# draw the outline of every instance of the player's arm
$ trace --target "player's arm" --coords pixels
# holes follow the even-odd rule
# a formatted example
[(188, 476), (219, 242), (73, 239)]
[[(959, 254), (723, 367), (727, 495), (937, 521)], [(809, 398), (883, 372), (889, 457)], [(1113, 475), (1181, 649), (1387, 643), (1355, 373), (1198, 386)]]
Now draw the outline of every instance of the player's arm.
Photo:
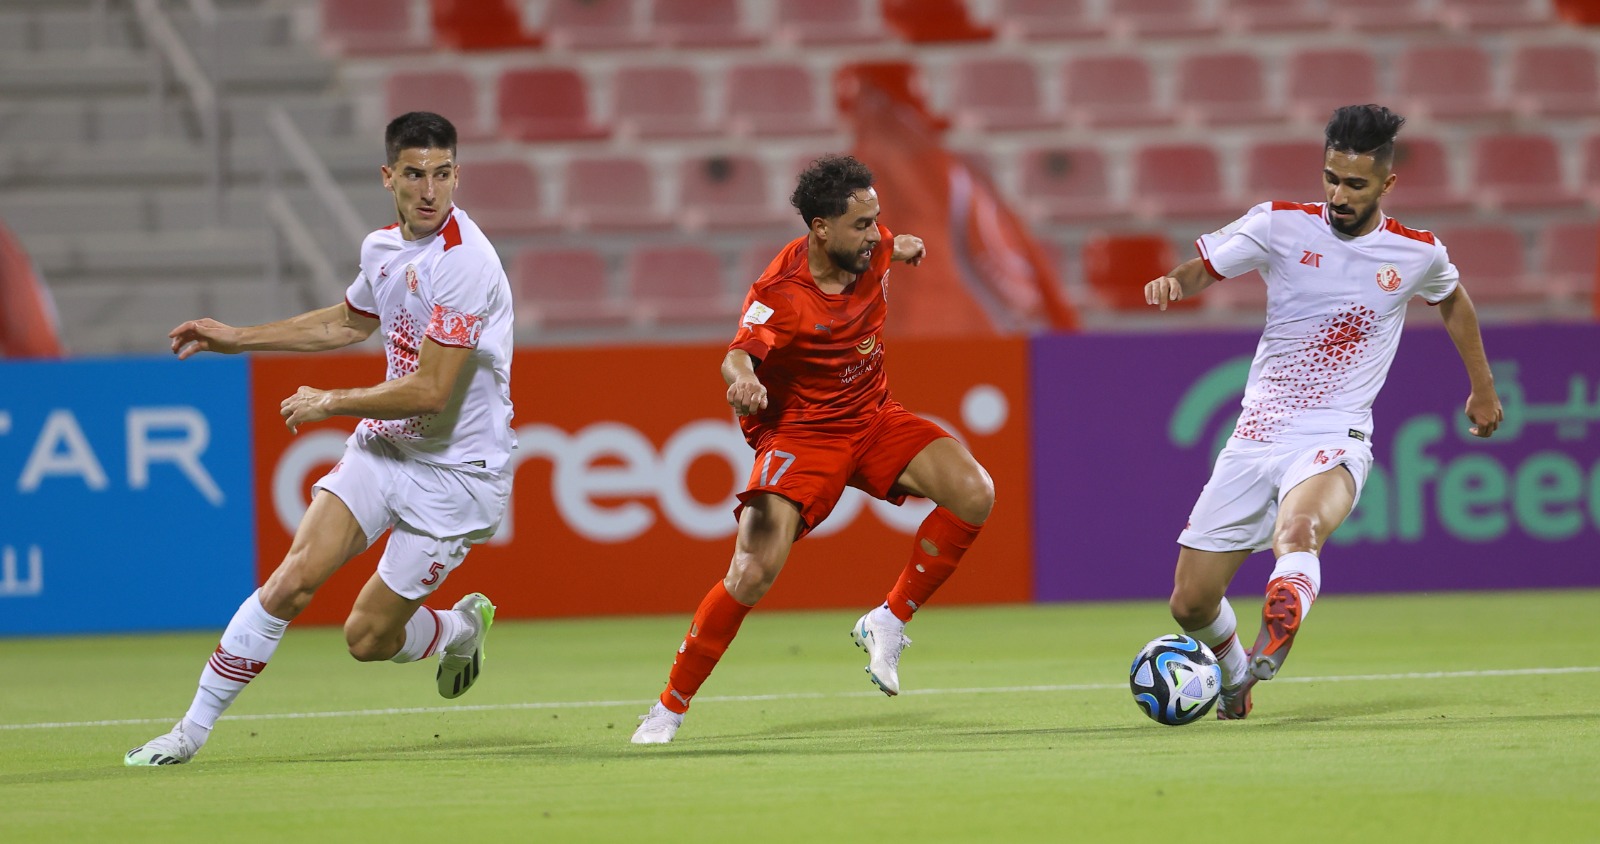
[(1470, 392), (1465, 407), (1465, 413), (1472, 423), (1470, 430), (1476, 436), (1489, 438), (1503, 419), (1503, 409), (1495, 388), (1494, 381), (1483, 344), (1475, 307), (1465, 289), (1458, 284), (1452, 292), (1438, 304), (1444, 324), (1466, 368), (1470, 384)]
[(345, 302), (304, 313), (291, 318), (256, 326), (234, 327), (209, 318), (185, 322), (169, 332), (172, 350), (181, 360), (203, 351), (231, 354), (253, 351), (291, 351), (312, 352), (342, 348), (367, 339), (380, 325), (377, 318), (352, 310)]
[(420, 350), (416, 372), (369, 387), (327, 390), (303, 386), (281, 403), (280, 411), (290, 431), (296, 431), (299, 425), (323, 420), (335, 415), (388, 420), (439, 413), (447, 407), (466, 363), (474, 349), (443, 345), (425, 338)]
[(720, 370), (727, 386), (727, 401), (739, 417), (747, 416), (767, 407), (767, 391), (757, 377), (755, 370), (756, 362), (748, 352), (742, 349), (731, 349), (725, 356)]
[(921, 238), (907, 234), (901, 234), (894, 237), (891, 261), (905, 262), (912, 266), (918, 266), (926, 254), (925, 246)]
[(1158, 306), (1160, 310), (1165, 311), (1169, 302), (1178, 301), (1197, 294), (1211, 285), (1216, 279), (1206, 268), (1203, 260), (1197, 257), (1179, 265), (1160, 278), (1147, 282), (1144, 292), (1147, 304)]

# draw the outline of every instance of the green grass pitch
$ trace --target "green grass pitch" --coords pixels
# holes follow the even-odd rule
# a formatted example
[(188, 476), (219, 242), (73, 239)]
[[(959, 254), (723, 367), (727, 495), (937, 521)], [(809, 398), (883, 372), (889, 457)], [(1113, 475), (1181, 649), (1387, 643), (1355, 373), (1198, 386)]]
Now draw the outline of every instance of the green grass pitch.
[(672, 745), (635, 748), (626, 740), (665, 676), (688, 619), (684, 616), (497, 624), (481, 684), (458, 702), (434, 694), (432, 665), (355, 664), (335, 628), (292, 629), (268, 669), (245, 693), (194, 764), (156, 769), (125, 769), (122, 753), (167, 728), (184, 710), (216, 634), (5, 640), (0, 648), (0, 842), (269, 841), (736, 841), (1104, 841), (1175, 837), (1186, 841), (1600, 841), (1600, 657), (1593, 646), (1600, 591), (1370, 597), (1330, 596), (1318, 603), (1281, 678), (1258, 686), (1250, 720), (1165, 728), (1143, 718), (1126, 689), (1128, 663), (1142, 644), (1174, 627), (1159, 602), (926, 609), (907, 631), (916, 641), (902, 659), (903, 696), (889, 700), (872, 688), (847, 634), (857, 612), (753, 612)]

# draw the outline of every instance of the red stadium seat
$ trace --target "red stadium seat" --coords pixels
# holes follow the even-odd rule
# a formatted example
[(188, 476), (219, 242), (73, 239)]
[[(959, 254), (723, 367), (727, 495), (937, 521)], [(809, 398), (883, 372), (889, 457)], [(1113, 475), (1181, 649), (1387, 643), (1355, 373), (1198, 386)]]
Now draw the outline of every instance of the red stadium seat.
[(637, 248), (629, 254), (626, 264), (627, 297), (646, 320), (659, 323), (714, 323), (726, 325), (731, 335), (743, 296), (730, 292), (724, 284), (722, 264), (717, 254), (699, 246), (658, 246)]
[(1100, 150), (1090, 147), (1028, 149), (1021, 153), (1019, 187), (1025, 205), (1032, 216), (1059, 222), (1091, 222), (1126, 212), (1126, 208), (1112, 199), (1109, 186), (1108, 167)]
[(770, 204), (767, 175), (758, 159), (742, 155), (685, 158), (679, 167), (680, 205), (683, 211), (682, 224), (689, 230), (733, 228), (755, 228), (778, 225), (791, 219), (788, 214), (780, 214)]
[(1187, 55), (1182, 61), (1177, 72), (1179, 109), (1193, 122), (1210, 125), (1230, 125), (1279, 121), (1282, 117), (1281, 111), (1268, 104), (1261, 62), (1254, 54), (1245, 52)]
[(1452, 171), (1451, 157), (1440, 140), (1403, 134), (1396, 145), (1393, 171), (1398, 177), (1395, 187), (1384, 200), (1384, 209), (1403, 213), (1409, 211), (1428, 212), (1464, 212), (1471, 208), (1470, 200), (1458, 193)]
[(493, 50), (537, 47), (543, 43), (542, 36), (524, 31), (520, 9), (512, 0), (431, 0), (431, 18), (437, 44), (461, 50)]
[(648, 230), (669, 228), (673, 223), (671, 217), (660, 210), (654, 176), (646, 160), (630, 158), (581, 158), (569, 161), (563, 169), (563, 215), (574, 228), (596, 230)]
[(754, 240), (740, 250), (738, 257), (735, 280), (736, 300), (742, 302), (744, 296), (778, 254), (797, 237), (805, 236), (805, 230), (799, 226), (798, 213), (793, 218), (796, 223), (795, 237), (783, 238), (762, 238)]
[(538, 172), (525, 160), (497, 160), (481, 161), (472, 159), (462, 166), (457, 201), (490, 235), (503, 234), (517, 235), (547, 232), (555, 229), (554, 221), (545, 213)]
[(993, 29), (976, 23), (971, 18), (964, 0), (882, 0), (882, 13), (886, 24), (904, 40), (913, 43), (925, 43), (987, 41), (993, 37)]
[(1511, 96), (1518, 112), (1529, 116), (1594, 116), (1600, 113), (1600, 76), (1597, 72), (1596, 55), (1590, 47), (1579, 44), (1557, 45), (1523, 45), (1517, 49), (1512, 59)]
[(589, 111), (586, 83), (577, 71), (568, 68), (542, 68), (506, 69), (499, 78), (496, 105), (500, 135), (524, 141), (586, 140), (607, 137), (608, 128), (594, 124)]
[(734, 66), (727, 73), (726, 113), (729, 128), (736, 134), (748, 136), (786, 136), (829, 133), (835, 130), (835, 121), (820, 112), (816, 81), (805, 66), (797, 63), (766, 63)]
[(1107, 27), (1105, 21), (1094, 16), (1087, 0), (1002, 0), (996, 18), (997, 22), (1008, 37), (1015, 39), (1034, 40), (1097, 39), (1107, 36)]
[(697, 71), (691, 67), (678, 65), (652, 66), (639, 65), (620, 68), (612, 78), (612, 111), (617, 132), (621, 135), (645, 138), (678, 138), (703, 137), (720, 134), (721, 128), (711, 121), (703, 104), (702, 93), (705, 86)]
[(1326, 5), (1339, 28), (1388, 33), (1414, 33), (1420, 30), (1434, 30), (1441, 27), (1440, 19), (1430, 8), (1431, 0), (1341, 0)]
[(543, 327), (578, 326), (620, 327), (631, 321), (633, 309), (610, 292), (604, 257), (594, 250), (529, 248), (518, 252), (512, 262), (509, 275), (518, 324)]
[(1530, 284), (1525, 261), (1523, 238), (1517, 231), (1507, 226), (1488, 224), (1454, 226), (1437, 233), (1446, 247), (1450, 260), (1458, 269), (1462, 283), (1475, 301), (1493, 303), (1539, 298), (1540, 294), (1535, 284)]
[[(1171, 243), (1161, 234), (1095, 234), (1083, 244), (1082, 259), (1087, 286), (1103, 306), (1114, 310), (1137, 311), (1155, 311), (1156, 307), (1145, 303), (1143, 288), (1145, 284), (1169, 271), (1177, 262)], [(1195, 307), (1199, 300), (1192, 298), (1169, 303), (1169, 310)]]
[(404, 71), (391, 74), (385, 82), (386, 114), (397, 115), (412, 111), (430, 111), (444, 116), (456, 126), (461, 142), (486, 140), (493, 137), (493, 133), (485, 125), (479, 110), (477, 83), (471, 76), (460, 70), (442, 69), (438, 70)]
[(1152, 70), (1140, 54), (1070, 58), (1064, 66), (1063, 99), (1066, 116), (1071, 123), (1083, 128), (1163, 126), (1172, 122), (1172, 115), (1155, 104)]
[(1493, 93), (1491, 60), (1487, 53), (1474, 44), (1460, 44), (1412, 46), (1400, 55), (1398, 65), (1396, 92), (1430, 116), (1440, 119), (1481, 119), (1502, 116), (1506, 113), (1505, 104)]
[(1536, 285), (1558, 299), (1580, 298), (1595, 288), (1597, 274), (1600, 270), (1600, 228), (1593, 220), (1584, 222), (1553, 224), (1545, 227), (1539, 232), (1537, 244), (1538, 262)]
[(1447, 25), (1457, 29), (1500, 32), (1510, 29), (1548, 26), (1556, 21), (1543, 3), (1530, 3), (1525, 0), (1442, 0), (1440, 14), (1441, 20)]
[(779, 0), (775, 12), (775, 37), (782, 43), (825, 46), (881, 42), (888, 39), (889, 35), (880, 17), (867, 14), (867, 4), (862, 0)]
[(1232, 29), (1260, 33), (1279, 33), (1324, 30), (1329, 26), (1329, 16), (1307, 0), (1227, 0), (1224, 7), (1225, 25)]
[(1197, 0), (1110, 0), (1108, 10), (1114, 28), (1136, 38), (1196, 37), (1214, 35), (1218, 30), (1217, 22), (1204, 13), (1204, 6)]
[(753, 46), (761, 41), (760, 34), (745, 28), (741, 13), (742, 5), (738, 0), (650, 0), (649, 6), (647, 35), (656, 43), (675, 47), (716, 48)]
[(1003, 58), (980, 58), (958, 62), (953, 68), (951, 111), (958, 124), (985, 131), (1022, 130), (1052, 128), (1057, 122), (1044, 112), (1036, 73), (1032, 64), (1025, 59)]
[(1252, 204), (1268, 201), (1315, 202), (1325, 201), (1323, 170), (1325, 152), (1323, 144), (1312, 141), (1259, 142), (1248, 149), (1246, 157), (1245, 202)]
[(617, 49), (639, 47), (648, 43), (636, 23), (633, 0), (549, 0), (544, 22), (548, 42), (554, 47), (572, 49)]
[(1548, 209), (1574, 207), (1581, 204), (1580, 196), (1567, 188), (1562, 173), (1560, 150), (1552, 137), (1544, 134), (1505, 134), (1480, 136), (1474, 144), (1474, 189), (1482, 192), (1493, 207), (1500, 209)]
[(391, 0), (321, 0), (322, 38), (334, 51), (345, 54), (377, 54), (411, 52), (429, 48), (432, 43), (431, 34), (413, 12), (411, 3), (397, 5)]
[(1142, 214), (1154, 218), (1174, 217), (1219, 219), (1230, 214), (1235, 203), (1224, 190), (1216, 153), (1209, 145), (1150, 145), (1137, 150), (1134, 157), (1134, 181), (1132, 205)]
[(1324, 123), (1336, 108), (1344, 105), (1377, 102), (1379, 98), (1377, 64), (1371, 53), (1360, 49), (1329, 49), (1325, 50), (1306, 50), (1294, 53), (1289, 58), (1287, 101), (1303, 121)]

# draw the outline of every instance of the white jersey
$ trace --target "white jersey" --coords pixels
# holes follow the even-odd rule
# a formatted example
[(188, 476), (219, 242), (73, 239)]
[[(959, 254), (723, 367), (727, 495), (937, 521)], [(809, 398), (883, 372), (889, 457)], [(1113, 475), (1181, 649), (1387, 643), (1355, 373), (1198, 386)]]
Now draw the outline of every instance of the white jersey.
[(1433, 233), (1409, 229), (1382, 215), (1375, 230), (1355, 239), (1338, 234), (1328, 223), (1325, 203), (1268, 202), (1252, 207), (1243, 217), (1219, 231), (1201, 237), (1195, 242), (1208, 271), (1217, 279), (1230, 278), (1258, 269), (1265, 280), (1268, 296), (1266, 324), (1251, 367), (1235, 437), (1268, 443), (1331, 434), (1371, 438), (1371, 407), (1398, 349), (1407, 301), (1414, 295), (1436, 305), (1455, 291), (1459, 273)]
[(413, 241), (404, 241), (398, 223), (369, 234), (361, 246), (361, 272), (346, 291), (346, 304), (353, 310), (380, 320), (387, 355), (387, 381), (416, 372), (424, 338), (443, 345), (473, 349), (460, 383), (443, 412), (395, 420), (364, 420), (360, 425), (398, 447), (405, 455), (443, 466), (471, 466), (496, 472), (503, 468), (515, 443), (511, 428), (510, 369), (513, 345), (513, 310), (508, 280), (495, 249), (476, 224), (458, 207), (436, 234)]

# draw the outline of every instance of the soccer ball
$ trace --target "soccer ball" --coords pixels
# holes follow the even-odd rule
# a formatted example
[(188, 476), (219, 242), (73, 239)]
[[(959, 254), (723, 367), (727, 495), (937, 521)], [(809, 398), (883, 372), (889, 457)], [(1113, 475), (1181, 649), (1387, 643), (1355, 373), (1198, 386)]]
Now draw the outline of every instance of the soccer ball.
[(1136, 656), (1130, 669), (1130, 685), (1135, 701), (1148, 717), (1164, 725), (1181, 726), (1200, 719), (1216, 704), (1221, 688), (1221, 669), (1212, 652), (1202, 643), (1188, 635), (1166, 635), (1150, 642)]

